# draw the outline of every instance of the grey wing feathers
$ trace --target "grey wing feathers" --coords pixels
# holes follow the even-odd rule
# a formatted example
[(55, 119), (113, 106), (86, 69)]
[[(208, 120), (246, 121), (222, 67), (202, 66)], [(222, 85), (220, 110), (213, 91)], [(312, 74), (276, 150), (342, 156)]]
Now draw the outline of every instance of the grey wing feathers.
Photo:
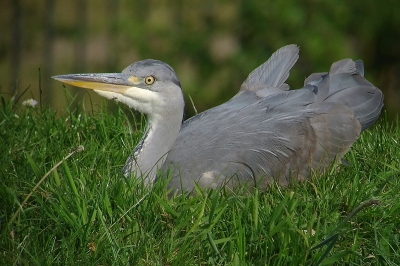
[(364, 65), (362, 60), (356, 60), (355, 62), (357, 73), (363, 77), (364, 77)]
[(316, 142), (318, 143), (313, 151), (311, 165), (313, 170), (322, 170), (329, 166), (335, 159), (339, 161), (351, 146), (358, 138), (361, 131), (361, 126), (351, 110), (338, 103), (328, 103), (318, 109), (317, 114), (310, 118), (310, 124), (316, 137)]
[(283, 47), (278, 50), (271, 56), (269, 60), (260, 66), (250, 73), (248, 77), (242, 85), (241, 90), (257, 91), (257, 90), (268, 87), (271, 88), (281, 88), (281, 90), (286, 90), (290, 88), (284, 83), (287, 79), (289, 75), (290, 70), (299, 58), (299, 49), (297, 45), (288, 45)]
[(200, 186), (207, 187), (223, 184), (228, 178), (235, 176), (238, 183), (251, 182), (259, 182), (261, 177), (265, 178), (260, 182), (269, 183), (273, 178), (285, 185), (289, 178), (301, 179), (307, 177), (312, 169), (317, 171), (323, 170), (335, 160), (340, 160), (359, 136), (360, 132), (370, 126), (379, 116), (383, 103), (383, 95), (380, 90), (363, 78), (364, 68), (362, 61), (342, 60), (333, 64), (329, 72), (312, 74), (305, 81), (305, 86), (298, 90), (288, 90), (284, 83), (288, 76), (290, 69), (298, 58), (298, 46), (290, 45), (280, 49), (265, 63), (252, 72), (243, 84), (239, 92), (230, 101), (202, 113), (184, 122), (174, 146), (167, 156), (164, 168), (184, 166), (174, 172), (174, 176), (169, 185), (179, 189), (181, 182), (186, 189), (193, 188), (193, 180), (198, 182)]
[[(216, 113), (213, 109), (197, 119), (192, 126), (184, 128), (178, 137), (176, 144), (167, 157), (166, 165), (186, 165), (169, 184), (174, 187), (180, 183), (179, 174), (190, 177), (200, 185), (206, 187), (221, 185), (229, 177), (236, 176), (232, 180), (232, 184), (261, 182), (262, 186), (274, 179), (283, 184), (287, 184), (290, 177), (301, 179), (308, 177), (311, 165), (315, 169), (325, 169), (335, 158), (340, 159), (357, 138), (360, 131), (360, 126), (350, 110), (334, 103), (329, 104), (323, 108), (311, 109), (303, 108), (316, 97), (311, 90), (284, 92), (284, 93), (259, 100), (232, 113), (228, 108)], [(184, 187), (194, 186), (183, 177)], [(299, 101), (305, 106), (300, 109)], [(190, 147), (196, 147), (195, 153)]]
[(379, 116), (383, 105), (383, 95), (381, 91), (372, 84), (363, 78), (364, 72), (364, 67), (361, 59), (355, 62), (350, 59), (344, 59), (333, 64), (329, 72), (330, 73), (324, 73), (314, 74), (307, 78), (304, 85), (312, 85), (318, 87), (318, 92), (316, 101), (314, 105), (322, 104), (320, 102), (334, 102), (342, 104), (352, 110), (355, 116), (362, 126), (362, 130), (364, 130), (373, 124)]

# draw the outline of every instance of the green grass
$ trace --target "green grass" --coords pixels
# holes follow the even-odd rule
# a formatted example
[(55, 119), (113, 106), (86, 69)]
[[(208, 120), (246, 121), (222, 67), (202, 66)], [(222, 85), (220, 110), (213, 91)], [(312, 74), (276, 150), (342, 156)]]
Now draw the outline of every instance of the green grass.
[[(131, 125), (121, 107), (89, 114), (84, 110), (56, 113), (45, 108), (28, 108), (2, 100), (0, 107), (0, 230), (0, 265), (48, 265), (52, 264), (73, 265), (231, 265), (317, 265), (345, 264), (350, 265), (400, 265), (400, 126), (398, 122), (390, 123), (383, 117), (377, 126), (365, 132), (345, 157), (350, 165), (333, 166), (330, 172), (301, 183), (283, 187), (273, 184), (266, 190), (247, 193), (244, 188), (231, 192), (223, 190), (199, 191), (193, 196), (181, 195), (169, 199), (165, 181), (157, 182), (152, 188), (145, 188), (136, 180), (123, 178), (120, 169), (142, 133), (130, 130), (141, 125)], [(35, 189), (41, 178), (72, 152), (72, 156), (64, 161)], [(75, 152), (78, 146), (84, 146), (84, 151)]]

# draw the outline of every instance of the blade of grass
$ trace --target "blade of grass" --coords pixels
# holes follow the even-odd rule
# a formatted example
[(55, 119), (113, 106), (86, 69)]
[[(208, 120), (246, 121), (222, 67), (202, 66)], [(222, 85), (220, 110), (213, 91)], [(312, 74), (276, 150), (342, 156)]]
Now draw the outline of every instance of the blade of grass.
[[(70, 157), (76, 153), (80, 152), (84, 150), (84, 147), (82, 146), (78, 146), (77, 148), (65, 157), (59, 162), (42, 177), (42, 178), (35, 186), (22, 203), (19, 207), (19, 208), (14, 214), (10, 220), (8, 224), (9, 225), (11, 225), (20, 211), (22, 210), (22, 206), (25, 204), (35, 191), (46, 178), (61, 164)], [(32, 161), (34, 164), (33, 160)]]

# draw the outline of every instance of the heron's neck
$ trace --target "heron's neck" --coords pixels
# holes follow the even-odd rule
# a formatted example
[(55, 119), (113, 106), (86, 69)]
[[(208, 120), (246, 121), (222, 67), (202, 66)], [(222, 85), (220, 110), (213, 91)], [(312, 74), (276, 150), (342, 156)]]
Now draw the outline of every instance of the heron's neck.
[(148, 184), (154, 181), (156, 177), (157, 169), (160, 169), (164, 162), (168, 153), (172, 147), (179, 133), (182, 121), (183, 113), (183, 109), (176, 113), (170, 114), (167, 112), (162, 115), (152, 115), (148, 117), (148, 123), (146, 131), (141, 140), (134, 150), (134, 152), (128, 159), (124, 168), (125, 175), (129, 175), (132, 171), (137, 176), (145, 177), (145, 183)]

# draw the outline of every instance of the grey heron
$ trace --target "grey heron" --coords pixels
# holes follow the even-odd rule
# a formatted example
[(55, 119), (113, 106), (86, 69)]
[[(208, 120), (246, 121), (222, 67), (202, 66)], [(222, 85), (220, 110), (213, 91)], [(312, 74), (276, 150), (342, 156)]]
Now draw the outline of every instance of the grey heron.
[(297, 45), (288, 45), (276, 51), (269, 60), (251, 72), (236, 95), (227, 102), (199, 114), (183, 122), (184, 108), (184, 100), (180, 83), (172, 67), (161, 61), (149, 59), (133, 63), (120, 73), (59, 75), (52, 78), (67, 84), (92, 90), (104, 97), (121, 102), (134, 109), (148, 116), (148, 124), (144, 135), (127, 160), (123, 170), (125, 176), (133, 175), (143, 178), (146, 185), (153, 183), (158, 178), (157, 171), (168, 171), (172, 176), (168, 186), (174, 190), (183, 190), (191, 191), (196, 183), (200, 186), (214, 188), (224, 184), (231, 187), (245, 183), (262, 187), (274, 180), (284, 185), (291, 179), (300, 180), (308, 177), (311, 171), (323, 172), (332, 162), (339, 162), (359, 136), (361, 132), (373, 124), (379, 116), (383, 105), (383, 95), (381, 91), (365, 79), (363, 62), (346, 59), (334, 63), (327, 73), (314, 73), (306, 79), (302, 88), (291, 91), (285, 82), (289, 75), (289, 71), (298, 59), (299, 49)]

